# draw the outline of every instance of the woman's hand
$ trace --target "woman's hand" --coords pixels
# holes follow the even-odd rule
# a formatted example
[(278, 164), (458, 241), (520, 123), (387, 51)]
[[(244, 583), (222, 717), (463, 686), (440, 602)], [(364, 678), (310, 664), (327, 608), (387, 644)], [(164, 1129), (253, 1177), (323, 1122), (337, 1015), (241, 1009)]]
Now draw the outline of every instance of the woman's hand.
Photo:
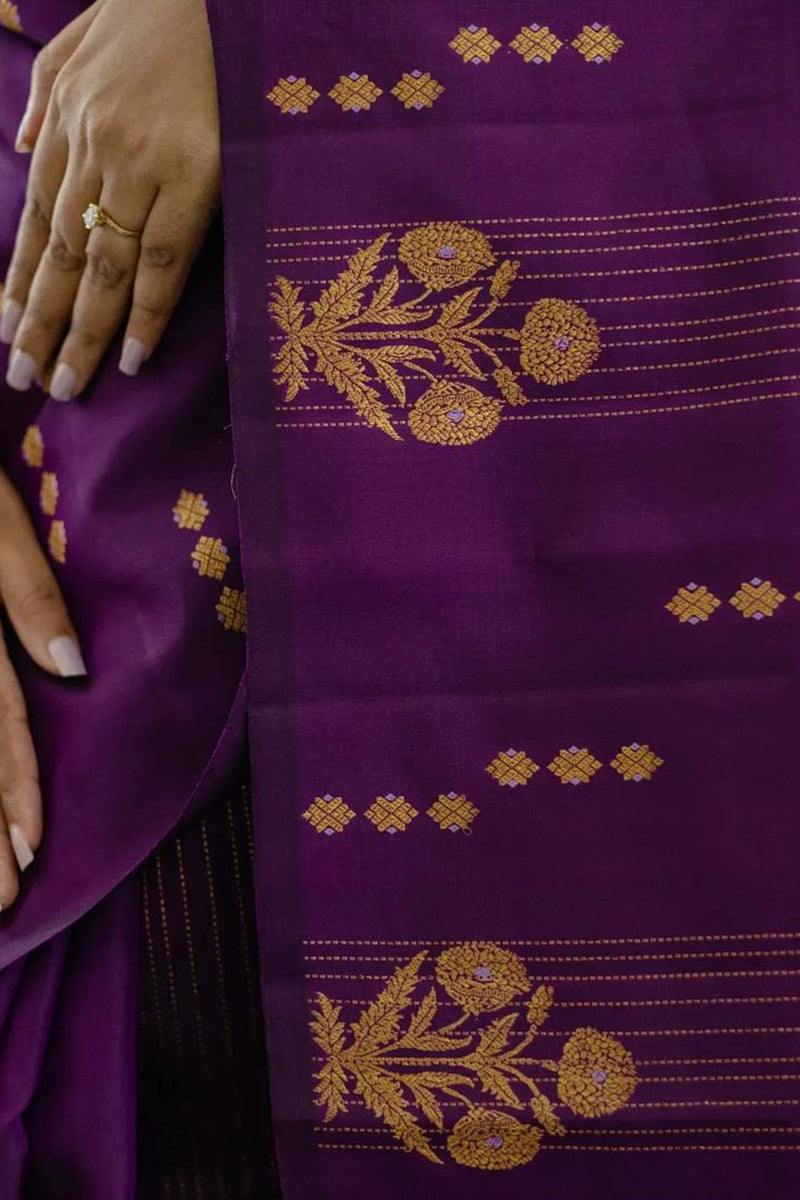
[[(17, 150), (33, 152), (26, 200), (5, 285), (0, 338), (12, 346), (6, 379), (10, 387), (24, 392), (57, 359), (49, 391), (54, 398), (67, 401), (82, 392), (127, 314), (120, 370), (133, 376), (153, 351), (173, 311), (218, 202), (220, 168), (219, 135), (214, 68), (204, 0), (98, 0), (42, 50), (35, 61), (29, 102), (18, 133)], [(85, 228), (82, 215), (90, 203), (99, 204), (118, 224), (141, 235), (129, 238), (106, 227)]]
[[(42, 669), (65, 678), (87, 674), (77, 640), (56, 581), (40, 548), (25, 509), (5, 476), (0, 473), (0, 598), (12, 625), (27, 652)], [(29, 866), (42, 839), (42, 811), (36, 759), (22, 692), (4, 645), (0, 638), (0, 905), (4, 911), (18, 897), (18, 874)]]

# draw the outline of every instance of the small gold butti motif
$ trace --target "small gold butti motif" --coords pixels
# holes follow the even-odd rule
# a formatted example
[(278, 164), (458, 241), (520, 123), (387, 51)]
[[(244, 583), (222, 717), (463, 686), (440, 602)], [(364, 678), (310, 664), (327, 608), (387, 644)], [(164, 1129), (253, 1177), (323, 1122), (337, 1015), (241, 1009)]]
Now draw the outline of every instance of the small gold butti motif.
[(488, 30), (485, 26), (481, 27), (472, 24), (461, 28), (456, 36), (449, 44), (450, 48), (463, 59), (465, 63), (477, 65), (489, 62), (501, 45)]
[(341, 798), (327, 794), (323, 797), (317, 797), (310, 806), (303, 814), (304, 819), (310, 823), (318, 832), (327, 836), (342, 832), (349, 823), (355, 818), (356, 814)]
[(553, 58), (563, 44), (547, 27), (535, 23), (528, 26), (524, 26), (510, 44), (513, 49), (517, 51), (526, 63), (533, 63), (538, 65), (551, 62)]
[(40, 506), (43, 513), (50, 516), (54, 516), (56, 512), (59, 498), (59, 489), (58, 480), (56, 474), (52, 472), (45, 471), (42, 475), (40, 490)]
[(191, 555), (193, 568), (202, 576), (211, 578), (221, 581), (224, 577), (227, 567), (232, 560), (220, 538), (201, 536), (198, 541)]
[(442, 830), (455, 833), (468, 831), (475, 819), (480, 814), (478, 808), (474, 805), (463, 795), (451, 792), (445, 795), (440, 795), (435, 803), (427, 810), (427, 814)]
[(178, 528), (198, 531), (202, 529), (204, 523), (210, 512), (209, 506), (202, 493), (196, 493), (182, 489), (178, 499), (172, 510), (174, 521)]
[(786, 597), (773, 586), (770, 581), (762, 581), (759, 577), (755, 577), (748, 582), (743, 583), (739, 589), (730, 600), (731, 605), (735, 608), (746, 618), (750, 618), (759, 621), (767, 617), (772, 617), (780, 605), (785, 601)]
[(579, 35), (573, 40), (572, 45), (585, 59), (589, 63), (595, 63), (599, 64), (610, 61), (624, 45), (623, 41), (613, 33), (609, 27), (596, 22), (590, 26), (585, 25)]
[(548, 769), (556, 775), (562, 783), (576, 785), (588, 783), (596, 772), (601, 769), (602, 764), (585, 748), (573, 746), (568, 749), (562, 750), (549, 765)]
[(9, 0), (0, 0), (0, 25), (16, 33), (22, 33), (23, 31), (17, 6)]
[(406, 109), (420, 110), (432, 107), (435, 102), (444, 92), (445, 88), (427, 72), (414, 71), (406, 72), (392, 90), (392, 94), (401, 102)]
[(226, 630), (245, 634), (247, 630), (246, 605), (246, 596), (244, 592), (227, 586), (223, 588), (215, 608), (218, 621), (222, 623)]
[(478, 273), (494, 264), (495, 258), (488, 239), (479, 231), (455, 222), (434, 222), (411, 229), (401, 239), (398, 256), (415, 278), (434, 291), (458, 286), (474, 278)]
[(455, 384), (442, 381), (433, 384), (415, 403), (409, 414), (409, 428), (413, 435), (421, 441), (440, 445), (463, 446), (485, 438), (494, 432), (502, 416), (502, 404), (499, 400), (481, 393), (475, 388), (465, 384)]
[(680, 622), (695, 625), (707, 621), (722, 602), (703, 585), (692, 582), (680, 589), (665, 606), (666, 610), (673, 614)]
[(576, 1031), (566, 1043), (558, 1067), (558, 1096), (572, 1111), (581, 1116), (595, 1118), (616, 1112), (628, 1103), (637, 1085), (637, 1072), (632, 1056), (618, 1040), (593, 1028), (584, 1028)]
[(48, 539), (48, 545), (49, 551), (53, 559), (60, 564), (66, 563), (67, 541), (67, 536), (65, 524), (63, 520), (53, 520), (51, 524)]
[(552, 298), (545, 298), (535, 303), (528, 313), (521, 335), (521, 363), (524, 370), (540, 382), (552, 385), (573, 381), (585, 374), (595, 362), (600, 352), (600, 341), (596, 323), (583, 308), (573, 302)]
[(499, 785), (513, 788), (526, 785), (529, 780), (539, 769), (538, 765), (523, 752), (511, 749), (498, 754), (486, 768), (487, 772)]
[(385, 796), (378, 796), (366, 811), (364, 815), (380, 832), (392, 835), (405, 830), (410, 823), (418, 816), (417, 810), (405, 800), (405, 797), (390, 793)]
[(26, 430), (21, 445), (21, 453), (24, 460), (29, 467), (36, 468), (41, 468), (43, 464), (44, 448), (44, 441), (39, 425), (29, 425)]
[(335, 86), (329, 93), (330, 97), (346, 112), (358, 113), (369, 110), (375, 102), (382, 94), (382, 90), (373, 83), (367, 75), (352, 72), (348, 75), (343, 75)]
[(282, 114), (293, 116), (307, 113), (320, 95), (307, 81), (304, 77), (289, 76), (282, 77), (267, 95), (268, 99), (278, 108)]
[(640, 782), (650, 780), (658, 769), (663, 765), (663, 760), (651, 750), (647, 744), (632, 743), (631, 745), (622, 747), (610, 764), (622, 777), (626, 781)]
[[(352, 1108), (362, 1106), (395, 1136), (399, 1145), (435, 1164), (443, 1163), (437, 1133), (453, 1161), (478, 1170), (510, 1170), (532, 1162), (545, 1136), (563, 1137), (567, 1131), (546, 1088), (577, 1114), (596, 1118), (615, 1111), (628, 1102), (637, 1084), (635, 1064), (626, 1048), (614, 1038), (594, 1029), (580, 1029), (567, 1040), (559, 1062), (531, 1051), (555, 1001), (552, 987), (533, 984), (520, 957), (494, 942), (469, 942), (450, 946), (437, 957), (433, 985), (419, 974), (429, 963), (428, 951), (422, 951), (392, 973), (374, 1000), (359, 1003), (355, 1021), (342, 1016), (349, 1001), (333, 1001), (321, 992), (315, 996), (310, 1019), (311, 1032), (324, 1057), (315, 1075), (315, 1099), (332, 1134), (339, 1115), (352, 1125)], [(454, 1020), (446, 1009), (450, 1004), (461, 1010)], [(463, 1109), (457, 1120), (446, 1109)]]

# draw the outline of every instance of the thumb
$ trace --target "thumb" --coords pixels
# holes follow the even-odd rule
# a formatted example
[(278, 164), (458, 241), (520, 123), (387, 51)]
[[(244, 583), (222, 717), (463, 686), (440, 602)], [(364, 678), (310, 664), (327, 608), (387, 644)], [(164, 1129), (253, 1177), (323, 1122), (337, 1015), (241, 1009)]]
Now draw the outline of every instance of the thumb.
[(43, 123), (53, 85), (60, 70), (78, 47), (92, 22), (103, 0), (97, 0), (94, 4), (63, 29), (57, 36), (44, 46), (34, 60), (27, 105), (15, 139), (15, 150), (20, 153), (30, 153), (34, 148)]

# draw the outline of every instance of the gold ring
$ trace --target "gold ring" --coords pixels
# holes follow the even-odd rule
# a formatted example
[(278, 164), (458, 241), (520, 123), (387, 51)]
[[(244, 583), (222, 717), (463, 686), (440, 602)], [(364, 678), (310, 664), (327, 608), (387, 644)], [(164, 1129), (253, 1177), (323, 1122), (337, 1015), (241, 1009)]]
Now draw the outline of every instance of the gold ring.
[(112, 219), (108, 213), (95, 203), (91, 203), (82, 215), (86, 230), (104, 226), (123, 236), (136, 238), (140, 236), (139, 232), (125, 228)]

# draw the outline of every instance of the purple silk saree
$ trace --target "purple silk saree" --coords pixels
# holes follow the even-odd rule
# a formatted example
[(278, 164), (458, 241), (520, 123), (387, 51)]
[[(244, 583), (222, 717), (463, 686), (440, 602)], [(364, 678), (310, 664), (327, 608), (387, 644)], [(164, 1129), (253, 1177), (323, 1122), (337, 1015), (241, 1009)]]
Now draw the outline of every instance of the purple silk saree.
[[(228, 357), (248, 628), (247, 697), (253, 777), (256, 898), (278, 1158), (286, 1200), (501, 1200), (602, 1200), (794, 1199), (799, 1187), (800, 1021), (795, 742), (800, 686), (800, 418), (798, 414), (800, 195), (795, 139), (800, 111), (800, 45), (792, 1), (656, 4), (496, 1), (486, 9), (443, 0), (236, 6), (209, 0), (222, 108)], [(236, 762), (244, 601), (236, 549), (212, 246), (160, 358), (132, 389), (109, 367), (85, 402), (26, 416), (18, 474), (57, 560), (67, 538), (61, 575), (91, 653), (92, 683), (78, 692), (27, 679), (48, 789), (48, 841), (21, 907), (1, 929), (3, 1169), (11, 1198), (21, 1194), (26, 1139), (55, 1164), (37, 1196), (57, 1197), (67, 1122), (83, 1200), (128, 1200), (134, 1167), (103, 1170), (85, 1132), (103, 1111), (110, 1163), (128, 1163), (126, 1071), (103, 1013), (124, 1012), (128, 879), (166, 831)], [(46, 1057), (48, 1015), (56, 1005), (73, 1014), (72, 1047), (111, 1046), (103, 1090), (67, 1076), (36, 1106), (37, 1070), (20, 1050), (32, 1037)], [(19, 188), (23, 166), (3, 153), (4, 187)], [(69, 974), (74, 939), (95, 950)], [(2, 109), (6, 139), (19, 117)]]

